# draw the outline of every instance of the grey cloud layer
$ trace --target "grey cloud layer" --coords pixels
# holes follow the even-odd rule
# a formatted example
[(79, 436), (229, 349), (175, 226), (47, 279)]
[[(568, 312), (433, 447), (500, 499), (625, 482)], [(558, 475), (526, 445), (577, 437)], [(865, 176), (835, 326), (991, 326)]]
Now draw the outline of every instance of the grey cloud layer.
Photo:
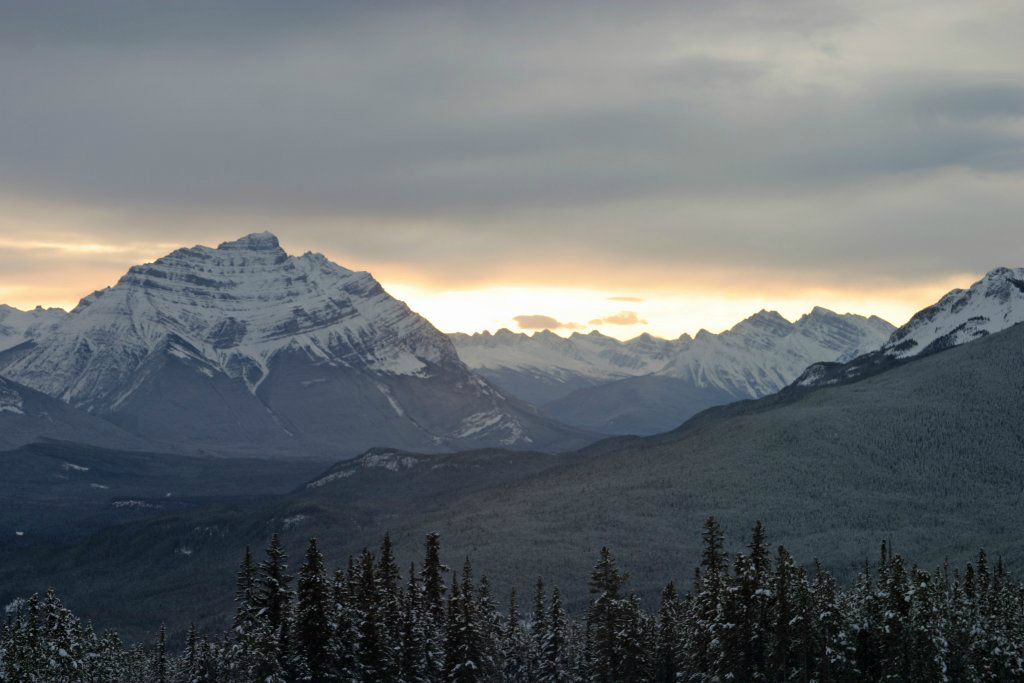
[[(473, 269), (483, 259), (558, 262), (572, 245), (585, 244), (593, 259), (753, 265), (836, 273), (838, 277), (922, 277), (991, 267), (999, 257), (1024, 262), (1024, 249), (1015, 243), (1024, 197), (1024, 81), (1013, 64), (1024, 63), (1024, 52), (1010, 27), (1024, 28), (1024, 9), (998, 0), (974, 3), (703, 2), (415, 3), (126, 2), (0, 4), (0, 131), (0, 188), (14, 199), (113, 207), (125, 217), (105, 228), (109, 236), (164, 232), (166, 223), (194, 213), (216, 229), (254, 216), (287, 237), (363, 255), (438, 268)], [(900, 21), (919, 28), (915, 38), (902, 35)]]

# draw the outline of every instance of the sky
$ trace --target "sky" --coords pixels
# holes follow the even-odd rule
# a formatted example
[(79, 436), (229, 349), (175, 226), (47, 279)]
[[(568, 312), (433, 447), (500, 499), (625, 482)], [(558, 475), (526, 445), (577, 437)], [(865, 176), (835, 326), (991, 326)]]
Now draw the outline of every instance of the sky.
[(365, 270), (445, 331), (551, 328), (560, 333), (597, 329), (623, 339), (647, 332), (667, 337), (725, 328), (765, 307), (795, 319), (815, 305), (902, 321), (953, 287), (965, 287), (995, 266), (1024, 266), (1024, 5), (1017, 0), (857, 0), (534, 1), (466, 0), (323, 2), (98, 0), (88, 3), (0, 0), (0, 303), (67, 306), (114, 281), (130, 266), (186, 245), (216, 243), (269, 229), (291, 253), (315, 250), (352, 269)]

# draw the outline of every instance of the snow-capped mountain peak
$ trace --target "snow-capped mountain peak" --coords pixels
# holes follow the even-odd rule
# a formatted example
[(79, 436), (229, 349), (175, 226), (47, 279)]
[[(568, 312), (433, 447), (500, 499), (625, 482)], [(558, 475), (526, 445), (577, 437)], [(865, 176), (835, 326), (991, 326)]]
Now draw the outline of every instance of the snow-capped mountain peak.
[(349, 270), (314, 252), (292, 257), (284, 251), (275, 235), (262, 231), (212, 247), (200, 246), (179, 249), (153, 262), (131, 267), (115, 286), (91, 294), (43, 335), (0, 355), (0, 374), (88, 411), (138, 424), (147, 419), (162, 436), (168, 419), (154, 413), (162, 402), (175, 401), (166, 410), (192, 415), (188, 402), (226, 401), (215, 408), (228, 411), (213, 424), (213, 404), (205, 427), (211, 434), (236, 423), (243, 439), (258, 431), (241, 426), (240, 410), (267, 432), (287, 440), (302, 434), (321, 440), (338, 432), (339, 442), (359, 433), (354, 449), (382, 445), (437, 449), (450, 442), (509, 445), (538, 443), (540, 439), (502, 395), (464, 367), (449, 339), (400, 301), (391, 297), (369, 273)]
[(941, 298), (937, 303), (916, 313), (908, 323), (894, 332), (882, 350), (887, 355), (898, 358), (905, 358), (958, 345), (1007, 328), (1024, 320), (1024, 268), (1013, 269), (1001, 267), (992, 270), (968, 289), (954, 289)]

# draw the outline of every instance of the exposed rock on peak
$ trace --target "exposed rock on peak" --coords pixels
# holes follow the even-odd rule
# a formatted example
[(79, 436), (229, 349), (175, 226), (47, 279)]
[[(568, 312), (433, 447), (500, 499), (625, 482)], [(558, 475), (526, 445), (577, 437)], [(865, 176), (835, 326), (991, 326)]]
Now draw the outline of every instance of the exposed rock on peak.
[(382, 288), (368, 273), (349, 271), (318, 254), (288, 255), (271, 233), (255, 233), (213, 248), (202, 246), (180, 249), (151, 263), (132, 267), (115, 286), (84, 298), (78, 307), (31, 343), (0, 354), (0, 374), (155, 439), (184, 440), (209, 448), (295, 450), (308, 447), (350, 454), (377, 445), (433, 450), (476, 445), (543, 446), (572, 434), (544, 423), (472, 374), (459, 359), (450, 340)]

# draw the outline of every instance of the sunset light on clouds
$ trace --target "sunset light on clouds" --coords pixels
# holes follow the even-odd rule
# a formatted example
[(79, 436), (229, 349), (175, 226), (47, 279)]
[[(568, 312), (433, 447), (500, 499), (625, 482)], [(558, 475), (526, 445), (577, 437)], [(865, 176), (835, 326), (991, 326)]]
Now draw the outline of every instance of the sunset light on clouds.
[(482, 4), (454, 0), (432, 10), (412, 2), (394, 14), (375, 4), (309, 3), (302, 12), (271, 3), (227, 3), (219, 20), (205, 16), (204, 4), (101, 3), (92, 8), (69, 6), (59, 20), (29, 4), (11, 10), (0, 52), (0, 88), (19, 95), (4, 103), (11, 134), (0, 158), (0, 300), (14, 306), (73, 306), (83, 295), (114, 283), (128, 268), (187, 245), (214, 244), (257, 230), (272, 230), (290, 253), (321, 252), (348, 268), (371, 271), (386, 288), (446, 331), (533, 330), (544, 315), (560, 334), (596, 329), (623, 339), (645, 332), (667, 337), (725, 329), (761, 309), (777, 310), (792, 321), (815, 306), (883, 317), (898, 324), (952, 287), (966, 287), (994, 266), (1024, 264), (1020, 219), (1024, 212), (1024, 93), (1020, 83), (1019, 2), (935, 3), (925, 17), (910, 3), (751, 2), (618, 4), (614, 2)]

